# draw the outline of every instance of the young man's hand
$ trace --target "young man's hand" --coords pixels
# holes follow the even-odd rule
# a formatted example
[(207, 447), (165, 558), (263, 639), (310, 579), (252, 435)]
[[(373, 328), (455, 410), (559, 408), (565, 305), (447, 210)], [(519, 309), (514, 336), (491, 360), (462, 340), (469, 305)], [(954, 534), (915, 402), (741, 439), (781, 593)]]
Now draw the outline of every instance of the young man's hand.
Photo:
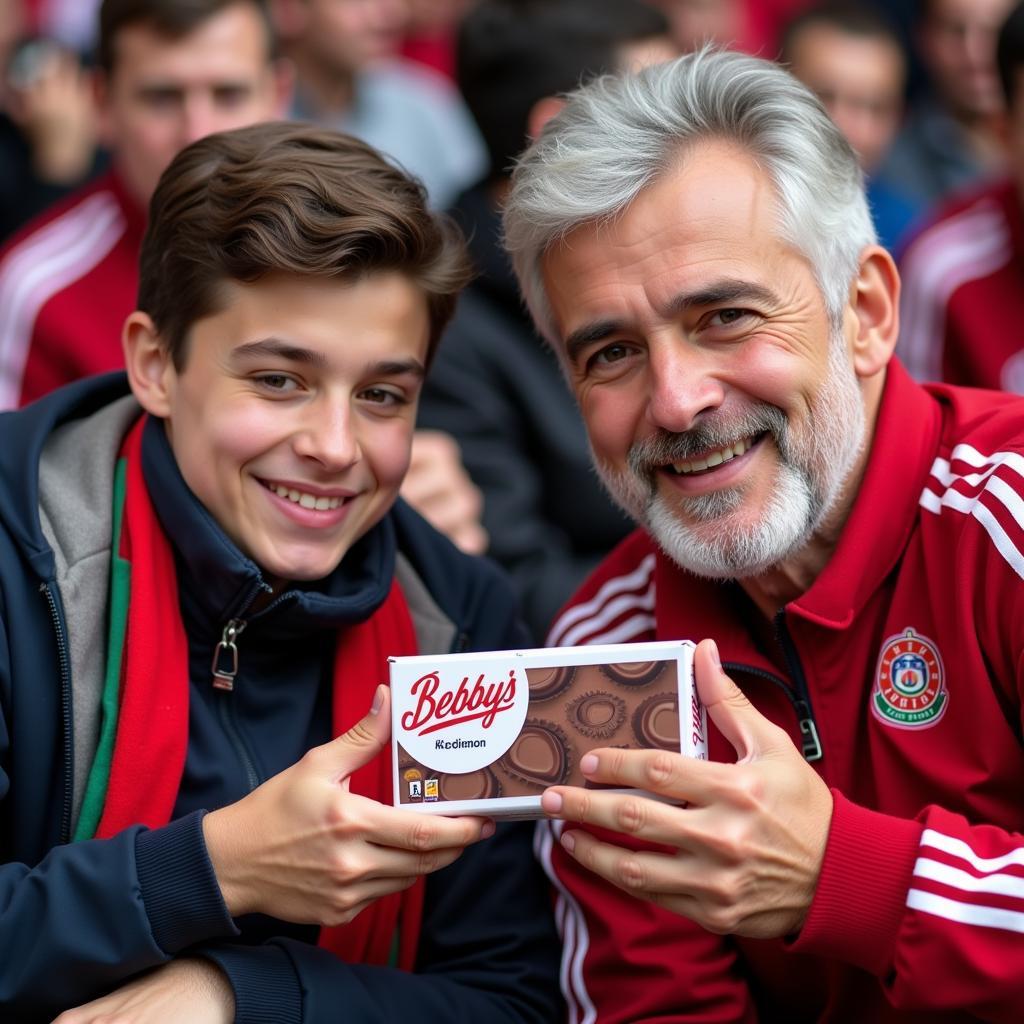
[(234, 995), (229, 981), (217, 965), (202, 959), (176, 959), (143, 974), (110, 993), (59, 1015), (52, 1024), (110, 1024), (115, 1021), (136, 1024), (231, 1024), (235, 1016)]
[(598, 826), (668, 848), (666, 852), (630, 850), (598, 839), (588, 831), (565, 828), (561, 844), (578, 862), (624, 890), (690, 918), (712, 932), (764, 938), (788, 935), (801, 928), (815, 893), (832, 815), (832, 793), (782, 730), (763, 717), (722, 670), (714, 643), (704, 640), (696, 651), (695, 669), (698, 691), (713, 721), (737, 752), (737, 764), (700, 761), (664, 751), (601, 749), (581, 759), (584, 774), (595, 783), (641, 788), (687, 806), (673, 806), (640, 796), (574, 787), (552, 787), (542, 797), (542, 805), (552, 818)]
[(494, 833), (494, 823), (479, 817), (446, 818), (397, 809), (349, 792), (349, 776), (383, 750), (390, 734), (390, 692), (382, 685), (375, 696), (373, 709), (345, 735), (310, 751), (295, 765), (271, 779), (237, 803), (207, 814), (203, 825), (207, 848), (230, 915), (259, 912), (292, 922), (333, 926), (349, 922), (376, 898), (410, 887), (417, 878), (451, 864), (467, 845)]

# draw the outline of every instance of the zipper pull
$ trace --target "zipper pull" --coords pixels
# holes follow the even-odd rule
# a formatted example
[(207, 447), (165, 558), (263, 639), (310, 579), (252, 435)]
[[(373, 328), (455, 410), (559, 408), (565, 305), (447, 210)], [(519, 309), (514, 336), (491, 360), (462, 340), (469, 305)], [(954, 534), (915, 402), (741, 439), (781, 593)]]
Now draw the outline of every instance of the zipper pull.
[(822, 759), (823, 751), (814, 718), (809, 713), (809, 708), (805, 701), (798, 701), (798, 722), (802, 737), (801, 746), (803, 755), (806, 761), (812, 762)]
[(247, 624), (245, 620), (231, 619), (224, 628), (221, 639), (215, 649), (212, 661), (212, 684), (214, 688), (226, 691), (232, 691), (234, 687), (234, 681), (238, 671), (238, 651), (235, 640), (245, 628)]

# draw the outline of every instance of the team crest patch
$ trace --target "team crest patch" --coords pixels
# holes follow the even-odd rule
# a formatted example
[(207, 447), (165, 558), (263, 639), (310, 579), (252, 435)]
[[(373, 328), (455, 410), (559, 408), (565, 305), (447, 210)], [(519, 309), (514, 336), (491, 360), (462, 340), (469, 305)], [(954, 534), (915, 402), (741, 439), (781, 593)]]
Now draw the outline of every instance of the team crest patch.
[(897, 728), (910, 729), (928, 728), (938, 722), (946, 711), (949, 696), (945, 686), (945, 674), (938, 647), (931, 641), (908, 627), (903, 633), (895, 635), (886, 640), (881, 649), (872, 696), (872, 711), (883, 723)]

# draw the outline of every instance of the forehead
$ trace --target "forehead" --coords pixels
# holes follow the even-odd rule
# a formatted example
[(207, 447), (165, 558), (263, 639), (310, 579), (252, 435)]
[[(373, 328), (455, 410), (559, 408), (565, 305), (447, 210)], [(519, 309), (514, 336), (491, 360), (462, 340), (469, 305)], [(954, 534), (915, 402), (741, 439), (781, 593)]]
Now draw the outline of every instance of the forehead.
[(793, 275), (800, 268), (809, 273), (805, 259), (780, 236), (776, 190), (767, 175), (748, 154), (726, 143), (709, 143), (690, 151), (678, 164), (641, 192), (623, 213), (608, 223), (588, 223), (577, 228), (546, 252), (542, 264), (544, 281), (559, 333), (563, 338), (584, 324), (601, 319), (641, 319), (671, 304), (681, 294), (700, 291), (727, 279), (772, 289), (780, 277)]
[(227, 7), (205, 19), (184, 35), (170, 36), (145, 22), (126, 25), (114, 36), (112, 79), (169, 76), (185, 80), (195, 77), (236, 76), (240, 73), (253, 74), (260, 72), (270, 61), (268, 30), (262, 17), (252, 4), (244, 2)]

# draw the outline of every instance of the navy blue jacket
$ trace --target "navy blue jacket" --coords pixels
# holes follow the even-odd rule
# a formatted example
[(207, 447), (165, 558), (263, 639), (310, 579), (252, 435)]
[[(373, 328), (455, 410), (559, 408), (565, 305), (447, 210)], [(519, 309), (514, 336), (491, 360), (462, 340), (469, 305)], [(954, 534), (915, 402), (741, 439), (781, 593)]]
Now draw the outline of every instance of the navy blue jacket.
[[(138, 414), (120, 374), (71, 385), (20, 412), (0, 415), (0, 1020), (40, 1021), (116, 987), (134, 973), (178, 955), (205, 955), (223, 966), (236, 992), (236, 1021), (319, 1022), (480, 1019), (514, 1022), (555, 1021), (562, 1013), (557, 987), (557, 947), (546, 884), (530, 853), (531, 831), (526, 825), (501, 826), (493, 839), (471, 846), (453, 866), (428, 877), (416, 972), (343, 963), (315, 945), (316, 931), (257, 916), (233, 921), (227, 914), (201, 837), (202, 810), (233, 800), (300, 756), (305, 746), (327, 738), (329, 698), (321, 667), (331, 659), (324, 637), (340, 624), (364, 618), (380, 603), (395, 572), (403, 582), (422, 650), (509, 648), (524, 644), (509, 588), (492, 565), (462, 555), (401, 503), (352, 550), (330, 585), (292, 593), (254, 618), (243, 670), (250, 704), (231, 705), (230, 720), (242, 743), (215, 742), (222, 709), (209, 700), (209, 651), (224, 616), (241, 612), (263, 585), (258, 569), (233, 547), (180, 479), (172, 460), (147, 430), (143, 466), (160, 515), (170, 518), (189, 645), (191, 682), (190, 745), (174, 820), (162, 829), (129, 828), (111, 839), (69, 843), (98, 729), (96, 699), (106, 650), (105, 583), (109, 570), (110, 473), (125, 426)], [(259, 701), (294, 633), (304, 656), (290, 659), (301, 692), (281, 712), (277, 739), (265, 726), (269, 703)]]

